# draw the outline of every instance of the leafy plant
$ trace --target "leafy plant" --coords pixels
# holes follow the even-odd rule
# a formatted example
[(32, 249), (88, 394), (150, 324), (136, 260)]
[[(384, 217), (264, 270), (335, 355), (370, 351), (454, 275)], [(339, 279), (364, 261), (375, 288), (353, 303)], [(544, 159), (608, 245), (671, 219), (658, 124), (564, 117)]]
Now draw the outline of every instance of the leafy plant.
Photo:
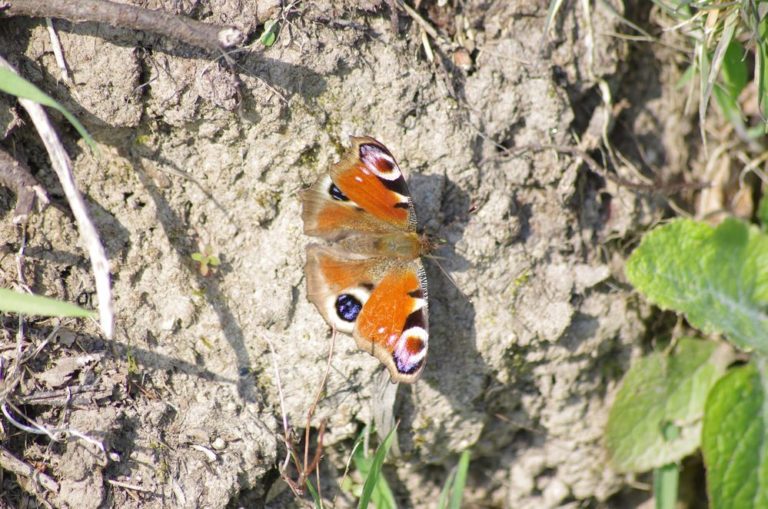
[[(694, 2), (683, 0), (653, 0), (673, 21), (675, 28), (684, 32), (692, 42), (691, 66), (686, 74), (686, 79), (699, 78), (699, 117), (703, 137), (705, 121), (710, 99), (714, 101), (725, 117), (742, 135), (753, 138), (765, 131), (768, 106), (766, 100), (768, 89), (768, 44), (765, 39), (768, 28), (768, 19), (759, 13), (765, 9), (756, 2), (740, 0), (732, 2), (721, 2), (713, 0)], [(744, 122), (744, 114), (737, 100), (750, 81), (750, 75), (756, 89), (764, 126), (760, 129), (749, 132)], [(750, 70), (748, 54), (754, 53), (754, 68)]]
[(199, 263), (199, 271), (202, 276), (206, 277), (215, 272), (217, 267), (221, 265), (221, 261), (217, 256), (213, 254), (213, 248), (209, 245), (203, 246), (203, 251), (192, 253), (191, 258), (195, 261)]
[(654, 469), (654, 483), (657, 507), (674, 507), (679, 461), (701, 447), (707, 472), (707, 487), (711, 508), (768, 507), (768, 400), (763, 392), (768, 385), (768, 247), (768, 235), (756, 227), (731, 218), (716, 227), (690, 220), (677, 220), (649, 232), (627, 262), (626, 272), (629, 280), (650, 301), (662, 308), (682, 312), (691, 325), (708, 334), (722, 334), (729, 344), (753, 353), (747, 365), (728, 369), (735, 357), (729, 345), (682, 337), (668, 351), (654, 353), (636, 363), (625, 376), (610, 413), (606, 431), (606, 444), (614, 466), (618, 471), (639, 472)]
[[(357, 484), (348, 478), (343, 479), (341, 488), (359, 499), (358, 508), (363, 509), (369, 507), (371, 503), (378, 509), (396, 509), (397, 505), (393, 493), (382, 472), (383, 465), (396, 433), (396, 425), (372, 455), (365, 450), (366, 435), (370, 433), (370, 428), (364, 429), (353, 446), (352, 461), (356, 470), (364, 480), (363, 484)], [(464, 451), (461, 455), (457, 464), (447, 477), (437, 504), (438, 509), (460, 509), (467, 479), (470, 457), (469, 451)]]
[(461, 455), (458, 464), (451, 472), (447, 478), (438, 500), (438, 509), (461, 509), (461, 504), (465, 487), (469, 467), (470, 455), (469, 451), (464, 451)]
[(277, 20), (267, 20), (264, 25), (264, 31), (259, 38), (259, 42), (260, 42), (266, 47), (271, 47), (275, 43), (277, 35), (278, 25)]

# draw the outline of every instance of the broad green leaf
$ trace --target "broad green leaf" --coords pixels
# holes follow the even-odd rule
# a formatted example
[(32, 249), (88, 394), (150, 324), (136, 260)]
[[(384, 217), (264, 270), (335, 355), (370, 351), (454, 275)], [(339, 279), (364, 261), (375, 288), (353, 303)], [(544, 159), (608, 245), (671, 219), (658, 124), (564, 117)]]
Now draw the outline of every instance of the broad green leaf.
[(679, 341), (673, 355), (657, 352), (639, 360), (626, 374), (610, 412), (606, 432), (606, 446), (615, 469), (624, 472), (642, 472), (680, 460), (697, 449), (700, 441), (701, 419), (707, 394), (711, 387), (722, 374), (729, 359), (718, 351), (714, 342), (684, 338)]
[(469, 451), (463, 451), (456, 467), (451, 472), (446, 480), (437, 503), (438, 509), (461, 509), (463, 496), (468, 472), (470, 457)]
[[(765, 397), (767, 384), (764, 365), (762, 371), (752, 363), (732, 370), (716, 384), (707, 400), (702, 435), (702, 450), (707, 471), (707, 489), (711, 509), (768, 507), (768, 402)], [(765, 359), (758, 359), (760, 363), (765, 364)]]
[(0, 313), (18, 313), (30, 315), (68, 317), (86, 317), (95, 316), (95, 312), (86, 310), (69, 303), (45, 297), (20, 293), (6, 289), (0, 289)]
[(388, 509), (397, 507), (393, 494), (382, 472), (382, 468), (398, 427), (396, 424), (377, 449), (371, 459), (366, 457), (364, 448), (360, 448), (354, 457), (356, 467), (365, 478), (363, 488), (358, 507), (360, 509), (366, 509), (372, 501), (377, 509)]
[(73, 125), (78, 132), (96, 153), (98, 150), (96, 143), (81, 123), (72, 114), (56, 101), (38, 88), (33, 84), (15, 73), (5, 68), (0, 68), (0, 91), (22, 98), (31, 100), (44, 106), (48, 106), (57, 110)]
[(734, 219), (728, 219), (715, 228), (707, 224), (690, 220), (676, 220), (646, 234), (640, 245), (632, 254), (627, 262), (626, 273), (629, 281), (651, 301), (661, 307), (683, 313), (691, 324), (707, 333), (720, 332), (741, 348), (768, 352), (768, 236), (755, 227)]

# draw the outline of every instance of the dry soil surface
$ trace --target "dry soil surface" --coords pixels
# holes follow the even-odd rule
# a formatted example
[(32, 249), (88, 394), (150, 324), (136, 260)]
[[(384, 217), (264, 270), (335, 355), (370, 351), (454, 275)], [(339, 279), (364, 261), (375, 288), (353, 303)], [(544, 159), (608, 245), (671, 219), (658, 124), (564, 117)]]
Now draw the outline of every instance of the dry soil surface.
[[(680, 75), (659, 46), (629, 45), (613, 35), (623, 29), (620, 16), (648, 17), (647, 6), (628, 14), (620, 1), (596, 2), (587, 14), (578, 1), (564, 8), (546, 34), (547, 1), (423, 2), (420, 15), (452, 42), (427, 38), (414, 18), (401, 11), (394, 19), (388, 2), (305, 2), (237, 1), (211, 2), (151, 0), (133, 3), (242, 27), (250, 36), (248, 50), (235, 53), (233, 69), (221, 57), (160, 36), (94, 24), (54, 20), (72, 80), (62, 81), (44, 19), (0, 19), (0, 51), (24, 75), (71, 110), (93, 135), (101, 150), (94, 154), (58, 114), (53, 115), (74, 161), (75, 175), (110, 258), (117, 321), (115, 339), (106, 341), (94, 321), (25, 319), (22, 346), (28, 353), (21, 382), (8, 397), (27, 416), (52, 429), (72, 429), (104, 444), (106, 454), (84, 439), (32, 434), (2, 420), (3, 447), (58, 482), (56, 493), (37, 487), (23, 476), (3, 476), (3, 503), (61, 507), (280, 507), (300, 505), (279, 475), (284, 458), (283, 414), (296, 429), (295, 445), (322, 379), (331, 338), (329, 328), (306, 298), (300, 192), (337, 160), (351, 135), (371, 135), (385, 143), (405, 170), (422, 227), (448, 241), (426, 265), (430, 288), (430, 355), (421, 381), (394, 389), (381, 382), (381, 365), (345, 336), (338, 336), (325, 391), (312, 418), (312, 453), (321, 421), (327, 421), (320, 475), (323, 496), (337, 507), (355, 507), (357, 499), (338, 487), (356, 439), (375, 414), (390, 410), (399, 421), (398, 452), (384, 471), (401, 507), (434, 507), (446, 477), (464, 449), (472, 452), (466, 507), (617, 507), (629, 491), (627, 480), (610, 469), (601, 441), (612, 393), (644, 339), (643, 308), (623, 278), (623, 261), (643, 230), (664, 214), (665, 200), (627, 182), (641, 182), (651, 169), (671, 179), (689, 159), (683, 143), (692, 130), (672, 86)], [(13, 125), (12, 99), (2, 96), (4, 147), (29, 164), (54, 203), (31, 218), (25, 233), (10, 222), (15, 196), (0, 188), (0, 287), (11, 288), (19, 281), (16, 254), (25, 242), (22, 271), (31, 290), (96, 307), (92, 271), (58, 181), (29, 122)], [(0, 337), (5, 365), (14, 362), (19, 319), (5, 316)], [(581, 149), (600, 160), (610, 174), (590, 169), (576, 153), (530, 147), (537, 144)], [(268, 49), (257, 41), (264, 20), (279, 19), (278, 41)], [(191, 255), (197, 252), (218, 255), (222, 264), (205, 277)], [(606, 141), (628, 160), (609, 158)], [(605, 107), (601, 88), (614, 94), (611, 106)]]

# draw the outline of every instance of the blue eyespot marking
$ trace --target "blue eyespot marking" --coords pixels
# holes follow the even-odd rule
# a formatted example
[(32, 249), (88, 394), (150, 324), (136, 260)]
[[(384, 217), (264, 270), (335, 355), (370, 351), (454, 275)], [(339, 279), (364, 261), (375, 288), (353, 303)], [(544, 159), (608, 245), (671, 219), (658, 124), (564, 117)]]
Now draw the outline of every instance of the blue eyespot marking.
[(338, 316), (343, 320), (349, 322), (354, 322), (358, 316), (362, 308), (362, 303), (352, 295), (348, 294), (340, 294), (336, 300), (335, 307)]
[(328, 191), (330, 195), (333, 200), (342, 201), (347, 201), (350, 199), (332, 182)]

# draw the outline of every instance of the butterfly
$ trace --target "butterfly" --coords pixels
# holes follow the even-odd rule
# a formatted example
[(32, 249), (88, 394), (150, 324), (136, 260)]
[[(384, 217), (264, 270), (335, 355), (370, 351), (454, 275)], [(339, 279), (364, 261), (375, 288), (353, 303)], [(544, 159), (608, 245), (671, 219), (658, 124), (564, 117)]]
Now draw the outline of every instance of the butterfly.
[(307, 280), (307, 296), (330, 326), (334, 329), (353, 336), (358, 346), (378, 358), (388, 369), (393, 382), (413, 383), (419, 378), (425, 366), (428, 347), (428, 320), (427, 279), (420, 257), (429, 253), (432, 248), (430, 237), (418, 232), (414, 207), (404, 176), (390, 151), (381, 143), (370, 137), (351, 137), (351, 146), (339, 162), (335, 164), (310, 187), (302, 192), (304, 234), (325, 239), (329, 245), (313, 243), (307, 246), (305, 272)]

